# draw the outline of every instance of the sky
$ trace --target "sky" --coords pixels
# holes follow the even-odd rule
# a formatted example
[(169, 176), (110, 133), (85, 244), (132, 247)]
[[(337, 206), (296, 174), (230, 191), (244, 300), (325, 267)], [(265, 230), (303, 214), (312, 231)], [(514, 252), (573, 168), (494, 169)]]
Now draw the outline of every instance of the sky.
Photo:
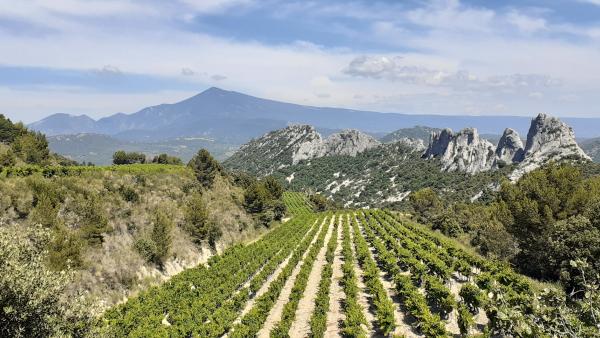
[(85, 114), (97, 118), (120, 112), (132, 113), (147, 106), (180, 101), (213, 86), (261, 97), (302, 104), (415, 114), (523, 115), (528, 116), (543, 112), (559, 116), (600, 117), (600, 0), (487, 0), (379, 0), (325, 0), (301, 1), (287, 0), (0, 0), (0, 112), (13, 119), (29, 123), (54, 113)]

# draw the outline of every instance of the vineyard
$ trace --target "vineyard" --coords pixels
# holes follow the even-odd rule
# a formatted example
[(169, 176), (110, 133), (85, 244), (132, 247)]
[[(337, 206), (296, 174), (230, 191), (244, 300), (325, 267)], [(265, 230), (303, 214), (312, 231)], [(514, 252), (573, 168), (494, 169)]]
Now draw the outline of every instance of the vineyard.
[(562, 300), (559, 292), (542, 288), (539, 284), (513, 272), (510, 268), (487, 260), (461, 247), (454, 242), (389, 212), (380, 210), (362, 210), (313, 213), (305, 197), (296, 193), (287, 193), (284, 197), (292, 218), (251, 244), (232, 247), (206, 264), (185, 271), (159, 287), (155, 287), (108, 311), (101, 320), (100, 333), (112, 336), (148, 337), (152, 336), (215, 337), (439, 337), (479, 335), (489, 336), (540, 337), (565, 336), (596, 336), (596, 329), (586, 325), (557, 305)]

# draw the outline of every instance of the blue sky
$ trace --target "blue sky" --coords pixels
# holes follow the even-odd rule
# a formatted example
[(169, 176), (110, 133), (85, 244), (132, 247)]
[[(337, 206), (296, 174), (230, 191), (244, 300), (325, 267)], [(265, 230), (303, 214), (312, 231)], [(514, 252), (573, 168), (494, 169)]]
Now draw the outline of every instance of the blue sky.
[(178, 101), (213, 86), (295, 103), (408, 113), (499, 115), (533, 115), (541, 111), (560, 116), (600, 117), (600, 0), (508, 1), (425, 0), (387, 1), (183, 0), (166, 1), (150, 0), (0, 0), (0, 112), (16, 120), (31, 122), (53, 113), (87, 114), (95, 118), (121, 112), (134, 112), (146, 106)]

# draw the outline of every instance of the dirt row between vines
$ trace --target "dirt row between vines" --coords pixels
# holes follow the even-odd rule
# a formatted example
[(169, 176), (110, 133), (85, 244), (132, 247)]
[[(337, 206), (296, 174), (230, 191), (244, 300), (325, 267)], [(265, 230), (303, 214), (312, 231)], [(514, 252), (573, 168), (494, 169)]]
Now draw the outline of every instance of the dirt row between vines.
[(326, 259), (327, 244), (332, 236), (333, 230), (333, 224), (334, 218), (332, 217), (324, 240), (324, 244), (317, 255), (315, 262), (309, 275), (309, 277), (303, 297), (299, 301), (295, 317), (295, 321), (293, 322), (289, 333), (291, 338), (302, 338), (310, 335), (310, 319), (315, 308), (315, 302), (323, 268), (327, 264)]
[(342, 255), (342, 223), (340, 218), (338, 222), (337, 246), (334, 254), (334, 258), (332, 266), (333, 273), (332, 274), (332, 282), (330, 288), (329, 298), (330, 308), (327, 317), (327, 329), (325, 333), (325, 337), (342, 337), (340, 330), (341, 323), (346, 319), (343, 310), (342, 305), (345, 300), (345, 295), (340, 284), (343, 276), (342, 266), (343, 262)]
[[(316, 242), (319, 235), (320, 230), (314, 236), (308, 249), (304, 253), (301, 259), (294, 269), (291, 275), (286, 282), (276, 302), (272, 308), (263, 326), (257, 335), (260, 338), (268, 338), (271, 330), (280, 320), (285, 304), (287, 303), (297, 276), (299, 273), (306, 257), (307, 256), (311, 246)], [(325, 222), (329, 219), (324, 219), (319, 227), (325, 226)]]

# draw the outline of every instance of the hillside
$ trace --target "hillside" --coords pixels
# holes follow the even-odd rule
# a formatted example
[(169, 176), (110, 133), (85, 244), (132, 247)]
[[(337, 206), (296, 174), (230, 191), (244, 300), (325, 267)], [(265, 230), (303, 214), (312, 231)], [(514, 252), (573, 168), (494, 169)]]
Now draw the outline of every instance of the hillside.
[(594, 162), (599, 163), (600, 163), (600, 138), (594, 138), (592, 139), (587, 139), (580, 142), (581, 147), (585, 152), (585, 153), (591, 157)]
[(378, 210), (349, 210), (323, 213), (302, 213), (272, 231), (257, 242), (228, 250), (218, 259), (211, 260), (208, 265), (185, 271), (167, 284), (150, 290), (107, 312), (101, 323), (101, 332), (113, 336), (158, 336), (245, 337), (307, 337), (398, 335), (413, 337), (442, 337), (484, 333), (494, 336), (554, 336), (567, 329), (581, 337), (591, 337), (598, 332), (590, 323), (581, 321), (575, 309), (567, 307), (565, 295), (553, 288), (547, 288), (516, 273), (509, 268), (482, 258), (452, 241), (389, 212)]
[[(230, 169), (242, 170), (259, 175), (273, 174), (286, 182), (292, 190), (317, 191), (345, 205), (354, 207), (379, 206), (400, 202), (412, 192), (422, 188), (430, 187), (454, 200), (473, 201), (483, 197), (497, 187), (503, 178), (517, 179), (524, 174), (550, 162), (571, 161), (588, 161), (587, 157), (577, 145), (573, 131), (568, 125), (556, 118), (540, 114), (531, 120), (526, 145), (515, 130), (507, 128), (496, 145), (480, 137), (476, 128), (466, 128), (458, 132), (448, 129), (434, 130), (429, 139), (429, 145), (425, 148), (422, 144), (403, 137), (394, 143), (374, 144), (360, 151), (353, 151), (355, 143), (347, 145), (349, 154), (315, 152), (322, 140), (312, 127), (306, 126), (290, 127), (269, 133), (243, 146), (230, 158), (223, 162)], [(423, 129), (411, 130), (422, 134)]]

